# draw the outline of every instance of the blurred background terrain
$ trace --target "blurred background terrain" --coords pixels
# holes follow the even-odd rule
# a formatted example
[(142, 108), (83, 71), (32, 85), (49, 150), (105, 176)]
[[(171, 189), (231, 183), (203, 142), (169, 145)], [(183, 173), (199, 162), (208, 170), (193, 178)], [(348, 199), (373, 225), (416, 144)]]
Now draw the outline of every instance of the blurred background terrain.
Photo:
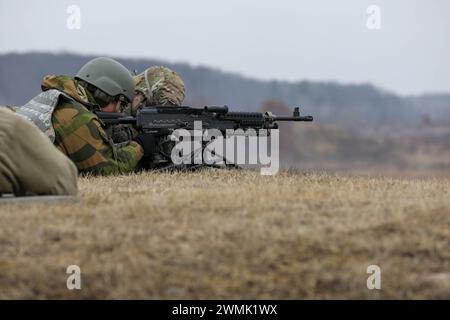
[[(139, 72), (152, 65), (165, 65), (180, 73), (186, 84), (187, 96), (184, 104), (194, 106), (227, 104), (231, 109), (242, 111), (272, 111), (277, 114), (290, 114), (294, 106), (300, 106), (303, 114), (312, 114), (316, 120), (312, 123), (281, 124), (280, 160), (283, 166), (312, 169), (353, 171), (407, 175), (443, 175), (450, 169), (450, 94), (399, 95), (368, 84), (351, 85), (335, 82), (301, 81), (295, 82), (258, 80), (206, 67), (194, 67), (186, 63), (168, 63), (164, 61), (147, 59), (117, 59), (131, 70)], [(48, 74), (75, 74), (81, 65), (93, 57), (85, 55), (40, 53), (10, 54), (0, 55), (0, 105), (22, 105), (40, 91), (41, 79)]]

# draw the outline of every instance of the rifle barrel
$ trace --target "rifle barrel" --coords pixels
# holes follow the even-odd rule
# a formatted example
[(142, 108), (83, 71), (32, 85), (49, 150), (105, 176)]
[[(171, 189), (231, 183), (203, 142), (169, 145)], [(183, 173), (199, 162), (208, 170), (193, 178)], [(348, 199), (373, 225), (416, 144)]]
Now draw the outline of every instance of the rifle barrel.
[(297, 116), (293, 117), (289, 116), (276, 116), (274, 119), (274, 121), (306, 121), (308, 122), (313, 121), (313, 117), (311, 116)]

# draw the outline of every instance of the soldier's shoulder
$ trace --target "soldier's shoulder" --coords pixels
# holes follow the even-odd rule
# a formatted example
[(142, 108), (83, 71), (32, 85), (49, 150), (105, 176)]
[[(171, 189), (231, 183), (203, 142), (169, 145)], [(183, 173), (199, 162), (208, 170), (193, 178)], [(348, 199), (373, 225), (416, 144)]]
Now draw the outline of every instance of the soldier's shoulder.
[(53, 115), (57, 122), (61, 124), (72, 124), (75, 122), (80, 125), (87, 123), (95, 119), (99, 120), (96, 115), (91, 111), (87, 109), (84, 105), (72, 99), (67, 98), (62, 96), (56, 107)]

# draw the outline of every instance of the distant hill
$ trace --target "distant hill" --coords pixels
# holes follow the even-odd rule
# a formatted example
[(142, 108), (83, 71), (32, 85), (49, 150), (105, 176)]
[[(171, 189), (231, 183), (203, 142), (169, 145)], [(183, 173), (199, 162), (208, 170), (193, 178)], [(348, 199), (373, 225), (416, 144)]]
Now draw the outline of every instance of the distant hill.
[[(316, 120), (322, 123), (337, 125), (348, 128), (416, 125), (426, 122), (444, 124), (450, 124), (450, 95), (428, 95), (413, 97), (402, 97), (379, 89), (369, 84), (351, 85), (305, 81), (297, 82), (271, 81), (261, 81), (205, 67), (195, 67), (180, 63), (174, 64), (148, 59), (117, 59), (131, 70), (141, 71), (150, 65), (166, 65), (179, 73), (185, 81), (187, 89), (186, 104), (198, 106), (208, 104), (227, 105), (236, 110), (258, 110), (265, 100), (272, 99), (279, 100), (291, 106), (301, 106), (303, 112), (314, 115)], [(10, 54), (0, 55), (0, 104), (23, 104), (40, 91), (40, 81), (45, 74), (74, 74), (87, 61), (94, 57), (69, 54), (28, 53), (26, 54)]]

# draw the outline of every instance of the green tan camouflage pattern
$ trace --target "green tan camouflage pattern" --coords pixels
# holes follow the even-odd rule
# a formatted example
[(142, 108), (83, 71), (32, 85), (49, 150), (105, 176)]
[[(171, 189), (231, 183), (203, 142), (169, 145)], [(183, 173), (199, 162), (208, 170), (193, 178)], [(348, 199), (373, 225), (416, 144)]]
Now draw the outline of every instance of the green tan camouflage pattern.
[(135, 90), (141, 92), (147, 99), (146, 103), (149, 105), (161, 105), (168, 106), (172, 105), (177, 106), (181, 105), (185, 97), (185, 86), (183, 81), (177, 73), (166, 67), (158, 66), (154, 66), (145, 70), (145, 71), (134, 77), (135, 86)]
[(127, 146), (120, 148), (115, 147), (105, 132), (100, 121), (95, 114), (87, 109), (95, 105), (95, 101), (83, 87), (76, 82), (73, 78), (65, 76), (49, 76), (44, 78), (42, 85), (43, 90), (54, 89), (58, 89), (75, 100), (62, 96), (52, 116), (52, 121), (55, 132), (55, 146), (72, 160), (82, 174), (88, 173), (105, 175), (116, 174), (122, 174), (133, 172), (137, 164), (143, 156), (143, 151), (141, 146), (132, 140)]
[(61, 75), (48, 75), (44, 77), (41, 86), (43, 92), (50, 89), (56, 89), (68, 95), (75, 100), (80, 103), (91, 108), (97, 106), (96, 102), (92, 96), (84, 87), (79, 84), (77, 80), (69, 76)]

